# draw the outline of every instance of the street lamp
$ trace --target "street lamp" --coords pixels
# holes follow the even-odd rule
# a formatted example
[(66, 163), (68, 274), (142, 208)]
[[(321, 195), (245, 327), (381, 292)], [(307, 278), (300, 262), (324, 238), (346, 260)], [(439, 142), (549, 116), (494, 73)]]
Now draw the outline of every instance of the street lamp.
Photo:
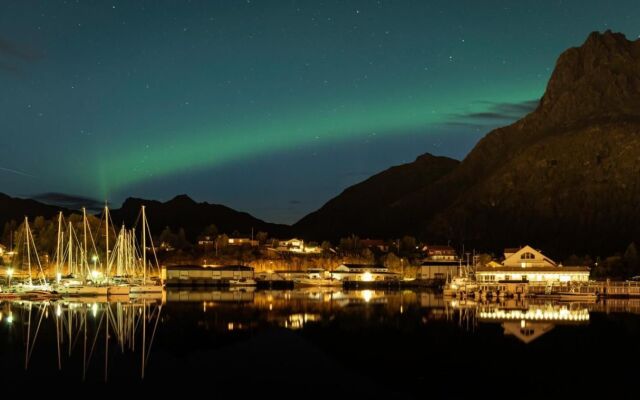
[(7, 268), (6, 273), (8, 277), (8, 283), (9, 287), (11, 285), (11, 281), (13, 273), (13, 268)]
[(94, 254), (92, 257), (92, 259), (94, 266), (93, 270), (91, 274), (94, 281), (96, 280), (98, 276), (98, 272), (96, 269), (96, 265), (98, 258), (98, 256)]

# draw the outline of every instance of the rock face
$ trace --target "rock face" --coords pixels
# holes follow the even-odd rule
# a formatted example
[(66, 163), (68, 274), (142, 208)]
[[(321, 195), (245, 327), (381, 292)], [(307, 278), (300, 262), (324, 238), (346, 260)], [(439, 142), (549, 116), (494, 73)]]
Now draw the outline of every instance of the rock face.
[(121, 208), (112, 210), (111, 217), (116, 226), (124, 222), (126, 226), (133, 226), (138, 220), (142, 204), (146, 206), (146, 213), (153, 233), (158, 234), (167, 226), (176, 231), (180, 228), (184, 228), (187, 238), (193, 241), (202, 233), (205, 227), (214, 223), (220, 232), (230, 234), (236, 231), (244, 235), (250, 235), (253, 228), (254, 233), (261, 231), (268, 232), (270, 236), (289, 236), (290, 226), (268, 223), (254, 217), (247, 213), (237, 211), (222, 205), (196, 202), (186, 195), (179, 195), (166, 202), (133, 198), (126, 199)]
[[(387, 234), (397, 234), (402, 231), (416, 234), (427, 240), (464, 242), (465, 246), (497, 251), (503, 247), (530, 243), (552, 254), (564, 255), (573, 253), (605, 254), (623, 249), (632, 241), (640, 241), (640, 40), (629, 41), (622, 35), (608, 31), (604, 33), (593, 32), (582, 46), (565, 51), (559, 58), (544, 95), (535, 111), (509, 126), (492, 131), (481, 140), (463, 161), (450, 172), (433, 181), (426, 181), (416, 190), (402, 196), (380, 212), (397, 225), (388, 227)], [(385, 187), (378, 187), (377, 192), (384, 193)]]
[(318, 210), (306, 216), (294, 225), (294, 230), (308, 237), (333, 240), (353, 234), (373, 237), (388, 236), (393, 229), (402, 230), (403, 226), (398, 224), (389, 211), (389, 207), (399, 200), (435, 181), (453, 170), (460, 162), (446, 157), (438, 157), (427, 153), (417, 158), (414, 162), (390, 168), (346, 189), (338, 196), (331, 200)]

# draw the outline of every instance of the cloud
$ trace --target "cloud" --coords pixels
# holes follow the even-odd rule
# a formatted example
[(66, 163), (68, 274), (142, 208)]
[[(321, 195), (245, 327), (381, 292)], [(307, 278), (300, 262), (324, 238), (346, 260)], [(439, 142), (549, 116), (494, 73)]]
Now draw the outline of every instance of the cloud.
[(43, 55), (30, 48), (23, 46), (17, 44), (1, 37), (0, 38), (0, 71), (4, 71), (12, 74), (21, 75), (22, 66), (21, 64), (34, 62), (40, 59)]
[(95, 199), (87, 197), (53, 192), (48, 192), (29, 196), (33, 199), (47, 204), (54, 205), (70, 209), (78, 210), (84, 207), (91, 212), (101, 211), (104, 204)]
[(41, 54), (29, 48), (20, 46), (5, 39), (0, 36), (0, 55), (18, 59), (25, 61), (35, 61), (41, 58)]
[(33, 178), (35, 178), (35, 176), (26, 172), (10, 168), (0, 166), (0, 171), (18, 175)]
[(473, 125), (486, 123), (509, 122), (516, 120), (535, 110), (539, 103), (538, 99), (512, 103), (500, 103), (485, 101), (480, 103), (487, 107), (486, 111), (481, 112), (454, 114), (451, 121), (447, 124), (469, 124)]

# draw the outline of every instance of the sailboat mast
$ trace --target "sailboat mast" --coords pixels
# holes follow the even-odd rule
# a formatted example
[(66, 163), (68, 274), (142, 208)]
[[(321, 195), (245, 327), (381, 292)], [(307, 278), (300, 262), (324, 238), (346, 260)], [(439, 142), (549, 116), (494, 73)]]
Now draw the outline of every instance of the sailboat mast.
[(62, 253), (61, 249), (62, 245), (62, 240), (61, 236), (62, 230), (62, 212), (59, 212), (58, 219), (58, 231), (57, 235), (56, 258), (56, 280), (59, 281), (61, 272), (61, 263)]
[(142, 244), (143, 266), (143, 282), (146, 282), (146, 220), (145, 207), (146, 206), (142, 205)]
[(107, 266), (109, 263), (109, 212), (107, 204), (105, 204), (105, 272), (108, 280), (108, 270)]
[(88, 264), (87, 243), (87, 225), (86, 212), (86, 208), (84, 207), (82, 208), (83, 216), (83, 238), (84, 242), (83, 253), (83, 259), (82, 261), (87, 271), (89, 269)]
[(74, 272), (73, 265), (73, 253), (72, 236), (73, 238), (72, 229), (72, 224), (73, 223), (69, 222), (69, 233), (68, 252), (69, 256), (68, 257), (69, 268), (68, 268), (70, 276), (71, 275), (73, 275), (75, 271)]
[(30, 249), (29, 230), (28, 217), (25, 217), (25, 235), (27, 250), (28, 269), (29, 277), (29, 285), (32, 285), (31, 264)]

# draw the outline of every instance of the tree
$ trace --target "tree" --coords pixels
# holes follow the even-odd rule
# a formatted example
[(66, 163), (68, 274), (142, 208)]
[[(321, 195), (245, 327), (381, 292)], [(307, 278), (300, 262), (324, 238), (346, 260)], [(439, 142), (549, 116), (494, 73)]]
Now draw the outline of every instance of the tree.
[(259, 231), (256, 235), (256, 239), (259, 243), (260, 244), (265, 244), (268, 238), (268, 234), (267, 232)]
[(215, 240), (216, 254), (216, 256), (218, 251), (225, 248), (228, 244), (229, 238), (227, 235), (223, 234), (222, 235), (218, 235)]
[(490, 262), (494, 259), (493, 258), (490, 254), (484, 253), (482, 253), (477, 256), (477, 260), (478, 266), (485, 266)]
[(355, 235), (351, 235), (351, 236), (343, 238), (340, 239), (340, 244), (339, 246), (341, 251), (348, 251), (346, 252), (357, 250), (359, 247), (359, 241), (360, 241), (359, 237)]
[(640, 271), (640, 261), (635, 243), (630, 243), (625, 252), (623, 257), (624, 267), (624, 277), (627, 278), (631, 276), (637, 275)]
[(321, 244), (322, 251), (325, 252), (325, 253), (330, 251), (331, 249), (331, 243), (328, 241), (323, 241)]
[(396, 272), (401, 272), (401, 271), (403, 264), (403, 260), (393, 253), (388, 253), (381, 258), (383, 265), (391, 271)]
[(205, 227), (202, 233), (202, 236), (205, 236), (214, 237), (218, 235), (218, 229), (215, 224), (210, 224)]
[(376, 260), (375, 259), (373, 252), (368, 248), (364, 248), (361, 252), (361, 255), (368, 263), (372, 263)]
[(176, 246), (174, 246), (178, 249), (185, 249), (191, 246), (190, 245), (190, 244), (186, 237), (186, 234), (184, 228), (180, 228), (176, 239)]
[(176, 247), (177, 237), (167, 225), (161, 233), (159, 239), (161, 244), (162, 243), (166, 243), (175, 248)]
[(414, 237), (406, 235), (402, 238), (401, 243), (401, 249), (406, 253), (410, 253), (415, 252), (416, 244), (416, 240)]

